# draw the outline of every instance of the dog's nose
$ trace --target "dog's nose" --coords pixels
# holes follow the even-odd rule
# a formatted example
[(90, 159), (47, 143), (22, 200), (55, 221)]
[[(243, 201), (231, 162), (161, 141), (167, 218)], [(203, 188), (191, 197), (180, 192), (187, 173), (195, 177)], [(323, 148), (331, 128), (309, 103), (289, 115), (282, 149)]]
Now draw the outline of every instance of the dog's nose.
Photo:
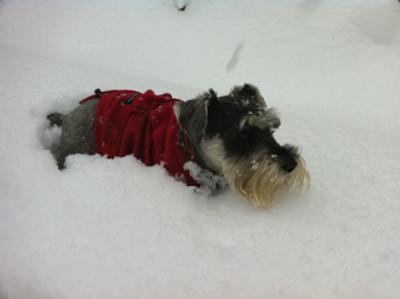
[(293, 171), (296, 167), (297, 166), (297, 162), (295, 160), (289, 159), (285, 159), (285, 160), (281, 162), (281, 168), (285, 171), (289, 173)]

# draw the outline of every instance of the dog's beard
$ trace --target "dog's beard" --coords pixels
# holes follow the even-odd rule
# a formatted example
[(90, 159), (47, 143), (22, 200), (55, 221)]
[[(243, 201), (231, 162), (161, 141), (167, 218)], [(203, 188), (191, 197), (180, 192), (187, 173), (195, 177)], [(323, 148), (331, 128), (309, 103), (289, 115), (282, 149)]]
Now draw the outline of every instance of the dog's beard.
[(306, 184), (309, 185), (310, 181), (310, 176), (305, 167), (305, 162), (301, 157), (296, 160), (297, 166), (292, 172), (288, 173), (282, 171), (277, 163), (271, 159), (265, 154), (254, 158), (242, 160), (228, 159), (222, 163), (222, 169), (223, 173), (230, 185), (251, 202), (257, 206), (269, 206), (273, 198), (278, 194), (291, 188), (300, 189)]

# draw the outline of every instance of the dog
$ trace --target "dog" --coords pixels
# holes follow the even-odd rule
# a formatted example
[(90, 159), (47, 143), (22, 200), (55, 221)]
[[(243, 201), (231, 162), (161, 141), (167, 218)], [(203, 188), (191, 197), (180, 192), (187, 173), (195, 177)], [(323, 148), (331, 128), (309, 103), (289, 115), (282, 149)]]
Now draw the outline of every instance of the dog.
[(174, 177), (205, 192), (211, 193), (228, 184), (245, 198), (257, 206), (268, 206), (277, 193), (293, 187), (301, 187), (310, 182), (310, 176), (297, 147), (290, 145), (279, 145), (273, 134), (279, 128), (281, 121), (276, 110), (267, 106), (257, 87), (248, 83), (234, 87), (229, 94), (219, 97), (212, 88), (187, 102), (173, 98), (169, 93), (157, 95), (151, 90), (142, 93), (132, 90), (114, 90), (102, 92), (98, 88), (94, 94), (80, 101), (80, 105), (68, 114), (52, 113), (47, 116), (51, 126), (61, 127), (61, 139), (50, 148), (60, 170), (64, 169), (66, 156), (77, 153), (105, 155), (109, 158), (120, 157), (132, 154), (148, 166), (160, 164)]

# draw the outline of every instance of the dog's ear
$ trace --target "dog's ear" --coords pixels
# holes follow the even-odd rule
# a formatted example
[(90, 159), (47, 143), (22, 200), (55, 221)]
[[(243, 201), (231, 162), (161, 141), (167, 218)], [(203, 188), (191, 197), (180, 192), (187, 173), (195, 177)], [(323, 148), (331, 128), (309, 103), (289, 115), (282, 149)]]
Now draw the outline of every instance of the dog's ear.
[(252, 99), (256, 100), (259, 104), (265, 107), (266, 107), (266, 105), (264, 99), (259, 91), (259, 89), (255, 86), (251, 84), (245, 83), (244, 85), (240, 86), (234, 86), (230, 93), (230, 95), (236, 98), (245, 98)]
[(268, 128), (272, 130), (274, 130), (278, 129), (281, 123), (277, 110), (273, 108), (268, 108), (265, 112), (261, 112), (248, 116), (245, 117), (241, 122), (240, 128), (245, 129), (251, 127), (256, 127), (263, 130)]
[(218, 100), (216, 92), (212, 88), (209, 91), (199, 95), (194, 99), (184, 102), (180, 103), (177, 113), (180, 126), (193, 138), (195, 142), (200, 142), (203, 137), (204, 137), (207, 126), (208, 120), (208, 109), (212, 102)]

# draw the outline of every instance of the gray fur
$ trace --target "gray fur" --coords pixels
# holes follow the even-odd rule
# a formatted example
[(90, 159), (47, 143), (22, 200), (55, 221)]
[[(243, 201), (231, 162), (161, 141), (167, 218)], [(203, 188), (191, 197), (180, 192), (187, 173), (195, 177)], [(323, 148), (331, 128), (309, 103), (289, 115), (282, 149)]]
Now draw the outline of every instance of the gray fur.
[(193, 99), (179, 104), (179, 114), (177, 118), (181, 126), (188, 134), (190, 138), (193, 143), (199, 143), (204, 136), (207, 125), (207, 120), (208, 108), (209, 102), (212, 97), (212, 93), (206, 92)]
[[(61, 129), (62, 131), (59, 143), (52, 145), (51, 151), (57, 162), (59, 169), (65, 168), (65, 160), (68, 155), (80, 153), (85, 154), (95, 154), (95, 142), (93, 130), (93, 123), (95, 118), (96, 106), (99, 100), (95, 99), (92, 99), (80, 105), (68, 114), (62, 117)], [(52, 114), (47, 117), (50, 118), (53, 114)]]
[(55, 126), (53, 125), (60, 127), (62, 124), (64, 117), (64, 115), (60, 113), (52, 113), (48, 115), (47, 116), (48, 121), (49, 119), (50, 125), (51, 126)]
[(252, 99), (256, 101), (257, 101), (260, 106), (266, 108), (266, 105), (264, 99), (261, 94), (258, 88), (252, 84), (246, 83), (243, 85), (234, 86), (231, 91), (230, 94), (232, 97), (237, 99), (240, 98), (247, 99), (245, 100)]
[(248, 116), (246, 121), (248, 125), (257, 127), (261, 129), (264, 129), (269, 127), (272, 129), (276, 129), (280, 127), (281, 122), (277, 112), (274, 108), (270, 108), (265, 111), (252, 115)]
[(202, 167), (214, 170), (217, 170), (209, 162), (202, 148), (201, 143), (204, 138), (207, 125), (208, 113), (208, 107), (212, 99), (216, 98), (216, 93), (211, 89), (207, 92), (203, 93), (191, 100), (177, 104), (175, 108), (175, 114), (182, 129), (188, 134), (194, 155)]

